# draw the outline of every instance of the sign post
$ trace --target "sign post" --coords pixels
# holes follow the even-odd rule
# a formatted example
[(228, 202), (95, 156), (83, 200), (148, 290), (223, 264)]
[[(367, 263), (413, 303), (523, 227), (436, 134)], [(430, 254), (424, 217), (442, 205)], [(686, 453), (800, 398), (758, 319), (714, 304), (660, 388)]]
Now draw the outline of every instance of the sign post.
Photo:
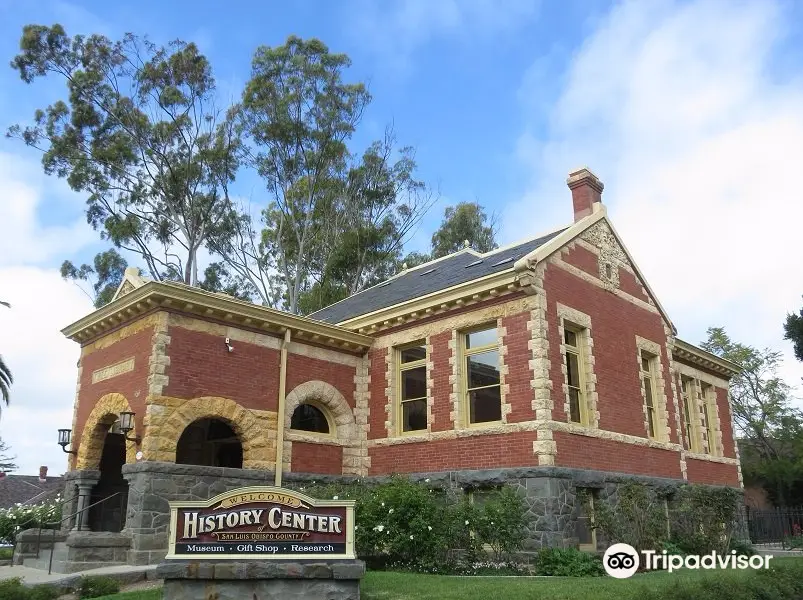
[[(168, 553), (158, 571), (165, 580), (165, 598), (195, 599), (191, 589), (198, 587), (198, 599), (208, 597), (210, 586), (220, 588), (221, 592), (252, 598), (273, 597), (277, 593), (297, 594), (301, 591), (312, 599), (325, 591), (327, 598), (359, 598), (359, 580), (364, 573), (364, 563), (356, 559), (354, 548), (354, 500), (318, 500), (288, 489), (269, 486), (254, 486), (241, 488), (220, 494), (206, 501), (170, 501), (171, 514)], [(233, 561), (244, 564), (244, 568), (234, 568)], [(327, 580), (327, 584), (321, 585), (321, 579)]]

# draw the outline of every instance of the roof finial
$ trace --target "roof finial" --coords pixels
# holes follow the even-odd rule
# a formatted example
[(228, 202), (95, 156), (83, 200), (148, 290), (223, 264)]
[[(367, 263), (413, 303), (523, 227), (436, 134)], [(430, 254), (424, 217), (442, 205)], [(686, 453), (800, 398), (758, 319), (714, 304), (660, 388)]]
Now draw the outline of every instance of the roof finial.
[(463, 247), (466, 248), (468, 248), (470, 245), (470, 241), (467, 239), (465, 239), (463, 243)]
[(404, 271), (408, 270), (408, 266), (407, 262), (404, 262), (402, 265), (402, 270)]

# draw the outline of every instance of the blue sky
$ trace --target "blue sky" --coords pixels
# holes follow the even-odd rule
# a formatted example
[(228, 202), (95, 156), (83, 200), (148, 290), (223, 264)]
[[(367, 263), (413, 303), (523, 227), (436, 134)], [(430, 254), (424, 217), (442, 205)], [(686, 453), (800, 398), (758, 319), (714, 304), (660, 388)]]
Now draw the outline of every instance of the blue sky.
[[(158, 44), (177, 38), (196, 42), (211, 61), (223, 99), (236, 98), (249, 75), (251, 54), (258, 45), (279, 45), (291, 34), (322, 39), (333, 51), (348, 53), (354, 63), (346, 77), (368, 83), (373, 99), (352, 145), (361, 150), (392, 122), (399, 142), (416, 147), (420, 178), (440, 189), (441, 200), (424, 221), (409, 249), (424, 249), (447, 204), (476, 199), (499, 216), (501, 243), (541, 233), (571, 221), (571, 202), (564, 178), (574, 168), (587, 164), (606, 183), (603, 198), (614, 223), (685, 340), (698, 343), (709, 325), (723, 325), (738, 340), (784, 352), (783, 374), (791, 384), (800, 383), (803, 366), (792, 359), (790, 343), (781, 340), (784, 314), (801, 306), (803, 267), (798, 238), (803, 211), (798, 173), (803, 162), (803, 2), (709, 0), (616, 2), (504, 0), (391, 0), (226, 3), (200, 2), (144, 2), (128, 3), (0, 0), (0, 128), (29, 120), (34, 110), (62, 96), (63, 88), (46, 81), (26, 86), (6, 64), (16, 54), (23, 25), (62, 23), (69, 33), (146, 34)], [(78, 347), (60, 336), (58, 330), (90, 310), (89, 300), (73, 285), (61, 282), (57, 270), (63, 259), (89, 260), (102, 246), (83, 218), (84, 198), (70, 192), (63, 182), (42, 175), (37, 153), (12, 140), (0, 139), (0, 296), (14, 303), (14, 311), (0, 311), (0, 347), (17, 378), (12, 406), (2, 411), (0, 434), (16, 451), (22, 472), (35, 472), (40, 463), (62, 471), (65, 457), (54, 443), (55, 429), (71, 422)], [(258, 203), (265, 200), (257, 178), (242, 177), (236, 191)]]

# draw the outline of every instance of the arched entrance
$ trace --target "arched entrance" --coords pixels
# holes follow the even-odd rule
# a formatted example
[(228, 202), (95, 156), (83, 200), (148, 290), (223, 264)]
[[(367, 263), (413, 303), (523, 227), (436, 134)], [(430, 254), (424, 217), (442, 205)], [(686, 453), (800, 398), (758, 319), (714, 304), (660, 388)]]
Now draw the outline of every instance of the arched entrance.
[(203, 418), (195, 421), (185, 428), (178, 441), (176, 448), (176, 464), (182, 464), (239, 468), (243, 468), (243, 448), (240, 440), (229, 424), (222, 420), (211, 418)]
[(124, 437), (119, 431), (119, 422), (116, 421), (109, 426), (104, 438), (99, 464), (100, 478), (92, 492), (90, 504), (94, 505), (89, 510), (89, 528), (94, 531), (120, 532), (124, 526), (127, 506), (128, 482), (123, 478), (121, 468), (126, 462), (126, 441)]

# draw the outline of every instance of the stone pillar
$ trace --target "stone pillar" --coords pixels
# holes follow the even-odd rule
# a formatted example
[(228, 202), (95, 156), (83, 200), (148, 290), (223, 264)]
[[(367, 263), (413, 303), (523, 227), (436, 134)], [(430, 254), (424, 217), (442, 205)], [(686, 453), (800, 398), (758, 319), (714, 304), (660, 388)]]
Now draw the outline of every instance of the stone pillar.
[(75, 484), (78, 490), (78, 494), (75, 520), (74, 521), (73, 531), (90, 531), (88, 509), (91, 503), (91, 496), (92, 490), (101, 477), (99, 471), (81, 471), (75, 479)]

